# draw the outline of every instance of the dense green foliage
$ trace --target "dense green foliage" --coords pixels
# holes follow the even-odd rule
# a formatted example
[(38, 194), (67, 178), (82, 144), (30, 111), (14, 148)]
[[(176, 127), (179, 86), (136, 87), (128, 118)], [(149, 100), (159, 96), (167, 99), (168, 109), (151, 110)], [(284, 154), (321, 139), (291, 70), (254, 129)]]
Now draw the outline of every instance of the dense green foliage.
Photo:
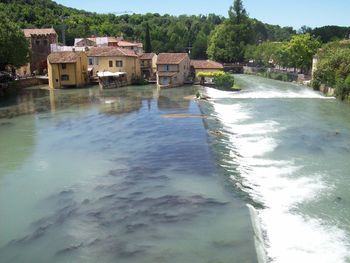
[(65, 7), (50, 0), (0, 0), (0, 9), (11, 15), (9, 19), (18, 24), (21, 28), (48, 27), (53, 26), (59, 35), (59, 40), (61, 40), (62, 19), (66, 26), (66, 42), (71, 46), (74, 42), (74, 38), (81, 37), (87, 37), (92, 35), (101, 36), (123, 36), (127, 39), (142, 41), (148, 48), (147, 39), (147, 24), (149, 25), (149, 29), (152, 51), (157, 53), (162, 52), (183, 52), (188, 50), (189, 46), (193, 46), (192, 53), (196, 58), (206, 58), (207, 42), (208, 37), (213, 29), (224, 21), (225, 18), (214, 14), (193, 16), (182, 15), (177, 17), (168, 15), (150, 14), (141, 15), (137, 14), (128, 15), (100, 14)]
[[(207, 58), (208, 38), (212, 31), (218, 26), (231, 20), (214, 14), (193, 16), (182, 15), (177, 17), (169, 15), (149, 14), (142, 15), (138, 14), (127, 15), (99, 14), (65, 7), (50, 0), (0, 0), (0, 10), (4, 10), (6, 14), (11, 14), (8, 18), (22, 28), (36, 28), (49, 27), (53, 26), (59, 35), (61, 41), (61, 36), (62, 20), (66, 26), (66, 44), (72, 45), (76, 37), (87, 37), (92, 35), (101, 36), (118, 36), (123, 35), (126, 39), (142, 41), (148, 49), (147, 24), (149, 25), (150, 44), (152, 52), (181, 52), (186, 51), (192, 46), (191, 57), (196, 58)], [(264, 40), (278, 41), (290, 39), (291, 35), (295, 33), (292, 28), (282, 28), (278, 26), (268, 25), (254, 19), (247, 18), (246, 12), (239, 15), (238, 21), (249, 20), (246, 24), (249, 25), (249, 35), (244, 27), (238, 24), (234, 28), (235, 32), (242, 33), (242, 35), (239, 39), (230, 37), (235, 40), (234, 44), (239, 44), (238, 55), (233, 57), (226, 52), (226, 56), (221, 56), (223, 61), (231, 61), (237, 58), (242, 59), (244, 52), (239, 52), (244, 43), (240, 43), (240, 38), (250, 43)], [(235, 10), (230, 10), (234, 15)]]
[(224, 62), (242, 62), (244, 61), (247, 44), (248, 45), (258, 44), (267, 40), (274, 41), (278, 41), (289, 40), (292, 35), (296, 33), (293, 29), (289, 27), (283, 28), (275, 26), (264, 24), (258, 20), (249, 18), (241, 0), (235, 0), (228, 13), (229, 19), (215, 28), (210, 37), (207, 51), (209, 58)]
[(234, 86), (235, 81), (233, 75), (228, 73), (225, 73), (214, 77), (213, 81), (216, 87), (216, 88), (224, 90), (232, 90)]
[(317, 69), (314, 74), (314, 83), (313, 81), (314, 88), (318, 88), (322, 84), (332, 87), (336, 88), (336, 93), (339, 98), (344, 99), (349, 96), (350, 90), (350, 43), (348, 42), (343, 43), (335, 42), (327, 45), (318, 53), (319, 61), (317, 65)]
[(305, 73), (309, 71), (312, 65), (312, 57), (317, 51), (321, 44), (317, 39), (313, 38), (309, 33), (304, 34), (294, 35), (290, 41), (280, 42), (265, 42), (259, 45), (248, 46), (245, 53), (246, 61), (253, 59), (258, 65), (262, 65), (266, 66), (270, 64), (270, 62), (284, 67), (288, 67), (298, 69)]
[(25, 64), (28, 60), (29, 44), (24, 35), (22, 31), (16, 24), (10, 21), (3, 16), (1, 20), (0, 27), (0, 71), (5, 69), (6, 66), (10, 66), (16, 68), (17, 68)]
[(145, 29), (145, 46), (144, 48), (146, 53), (150, 53), (152, 52), (152, 48), (150, 34), (149, 24), (147, 23), (146, 22)]
[(318, 38), (324, 43), (327, 43), (331, 41), (341, 40), (350, 37), (350, 27), (332, 26), (323, 26), (325, 27), (321, 27), (315, 28), (309, 32), (309, 33)]
[(259, 66), (269, 66), (274, 62), (278, 61), (279, 59), (279, 54), (283, 43), (281, 42), (273, 42), (267, 41), (257, 45), (249, 45), (246, 47), (245, 54), (245, 58), (248, 63), (250, 60), (254, 60), (254, 63)]
[(225, 75), (225, 72), (221, 71), (216, 71), (212, 72), (199, 72), (197, 73), (197, 77), (202, 78), (200, 77), (205, 77), (212, 78), (221, 76)]
[[(143, 41), (146, 51), (161, 52), (183, 52), (191, 49), (191, 58), (211, 58), (223, 62), (242, 62), (247, 54), (246, 45), (259, 45), (265, 41), (274, 42), (288, 42), (296, 32), (292, 27), (282, 27), (263, 23), (255, 19), (250, 18), (244, 8), (242, 0), (235, 0), (229, 10), (227, 18), (213, 14), (193, 16), (183, 15), (177, 16), (154, 14), (149, 13), (144, 15), (136, 14), (129, 15), (99, 14), (66, 7), (58, 4), (51, 0), (0, 0), (0, 8), (7, 16), (9, 20), (15, 23), (21, 28), (33, 28), (54, 27), (58, 33), (61, 41), (62, 24), (64, 23), (66, 28), (66, 41), (68, 45), (72, 45), (76, 37), (87, 37), (92, 35), (101, 36), (124, 36), (125, 39)], [(328, 26), (313, 29), (303, 26), (298, 33), (309, 33), (324, 42), (334, 39), (340, 39), (349, 35), (350, 31), (347, 27)], [(263, 55), (259, 55), (261, 63), (266, 64), (268, 51)], [(297, 66), (309, 67), (296, 62)], [(287, 57), (286, 54), (280, 53), (280, 57)]]

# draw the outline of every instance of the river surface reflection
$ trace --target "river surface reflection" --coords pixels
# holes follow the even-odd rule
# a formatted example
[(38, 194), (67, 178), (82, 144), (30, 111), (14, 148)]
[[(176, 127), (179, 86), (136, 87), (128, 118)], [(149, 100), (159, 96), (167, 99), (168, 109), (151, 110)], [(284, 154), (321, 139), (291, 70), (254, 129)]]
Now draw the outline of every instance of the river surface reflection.
[(26, 89), (19, 96), (0, 103), (0, 262), (32, 263), (45, 262), (202, 262), (256, 262), (254, 236), (247, 207), (234, 192), (216, 165), (208, 144), (208, 134), (203, 125), (203, 117), (196, 101), (185, 98), (196, 93), (197, 88), (191, 86), (169, 90), (158, 90), (152, 85), (101, 91), (96, 87), (87, 89), (65, 90)]

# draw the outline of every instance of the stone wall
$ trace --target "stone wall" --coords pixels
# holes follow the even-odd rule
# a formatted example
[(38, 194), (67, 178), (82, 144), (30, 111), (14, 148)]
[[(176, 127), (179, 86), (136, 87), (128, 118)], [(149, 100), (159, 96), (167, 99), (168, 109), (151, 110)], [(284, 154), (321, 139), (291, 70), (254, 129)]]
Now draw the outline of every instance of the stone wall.
[(44, 78), (41, 78), (35, 77), (33, 78), (29, 78), (17, 80), (10, 83), (0, 83), (0, 97), (17, 93), (19, 90), (25, 88), (35, 86), (43, 85), (47, 85), (48, 83), (48, 79)]

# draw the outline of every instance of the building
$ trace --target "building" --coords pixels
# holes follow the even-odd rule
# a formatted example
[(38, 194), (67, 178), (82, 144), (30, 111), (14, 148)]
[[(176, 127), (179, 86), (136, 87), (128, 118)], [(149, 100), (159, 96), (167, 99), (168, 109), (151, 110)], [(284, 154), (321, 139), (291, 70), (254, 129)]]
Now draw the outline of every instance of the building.
[(144, 79), (154, 79), (156, 78), (157, 64), (157, 55), (154, 53), (144, 53), (139, 57), (141, 66), (141, 73)]
[(118, 47), (127, 49), (132, 50), (136, 52), (136, 54), (140, 55), (144, 53), (143, 48), (143, 44), (138, 42), (132, 42), (124, 40), (122, 37), (91, 37), (89, 38), (77, 38), (76, 37), (74, 46), (77, 47)]
[(195, 81), (200, 81), (197, 76), (197, 73), (200, 72), (212, 72), (223, 71), (224, 69), (223, 65), (220, 63), (210, 60), (191, 60), (191, 73), (192, 71), (195, 77)]
[(128, 49), (124, 49), (116, 47), (92, 47), (87, 51), (88, 61), (89, 73), (91, 77), (96, 77), (97, 73), (106, 71), (111, 72), (125, 72), (127, 75), (127, 81), (129, 85), (134, 81), (141, 79), (141, 74), (140, 61), (138, 55), (133, 51)]
[(48, 66), (48, 72), (49, 84), (50, 88), (76, 87), (81, 87), (87, 84), (88, 80), (87, 69), (88, 60), (85, 52), (77, 52), (67, 51), (65, 52), (58, 52), (52, 53), (48, 56), (47, 60)]
[(183, 85), (187, 80), (190, 74), (190, 59), (187, 53), (160, 53), (157, 58), (157, 83), (158, 87), (174, 87)]
[(220, 63), (210, 60), (191, 60), (191, 67), (193, 67), (196, 73), (201, 72), (210, 72), (223, 71), (224, 69), (223, 65)]
[(126, 41), (122, 39), (119, 39), (117, 42), (117, 46), (123, 48), (135, 51), (136, 54), (140, 55), (144, 53), (143, 46), (143, 44), (139, 42), (132, 42)]
[(21, 68), (17, 71), (17, 74), (22, 76), (24, 75), (28, 75), (34, 72), (41, 74), (47, 69), (47, 58), (51, 51), (51, 44), (56, 44), (58, 41), (57, 34), (53, 28), (48, 28), (44, 29), (24, 29), (23, 31), (25, 36), (29, 42), (29, 47), (30, 51), (29, 58), (29, 63), (25, 66)]

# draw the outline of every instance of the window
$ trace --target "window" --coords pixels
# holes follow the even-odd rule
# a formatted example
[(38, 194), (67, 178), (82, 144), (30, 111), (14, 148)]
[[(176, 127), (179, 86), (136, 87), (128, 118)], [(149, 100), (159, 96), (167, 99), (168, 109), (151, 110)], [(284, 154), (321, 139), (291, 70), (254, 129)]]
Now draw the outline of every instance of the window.
[(170, 69), (170, 65), (165, 65), (164, 67), (165, 71), (169, 71)]
[(66, 64), (63, 63), (62, 65), (61, 63), (62, 69), (66, 69)]
[(109, 61), (109, 67), (113, 67), (113, 61)]
[(89, 58), (89, 65), (93, 65), (93, 58)]
[(123, 67), (123, 61), (117, 60), (116, 63), (116, 67)]
[(36, 45), (40, 45), (40, 40), (36, 40), (35, 43)]
[(48, 44), (48, 40), (44, 39), (43, 42), (43, 43), (46, 47)]
[(69, 79), (69, 75), (61, 75), (61, 80), (64, 81), (68, 81)]

